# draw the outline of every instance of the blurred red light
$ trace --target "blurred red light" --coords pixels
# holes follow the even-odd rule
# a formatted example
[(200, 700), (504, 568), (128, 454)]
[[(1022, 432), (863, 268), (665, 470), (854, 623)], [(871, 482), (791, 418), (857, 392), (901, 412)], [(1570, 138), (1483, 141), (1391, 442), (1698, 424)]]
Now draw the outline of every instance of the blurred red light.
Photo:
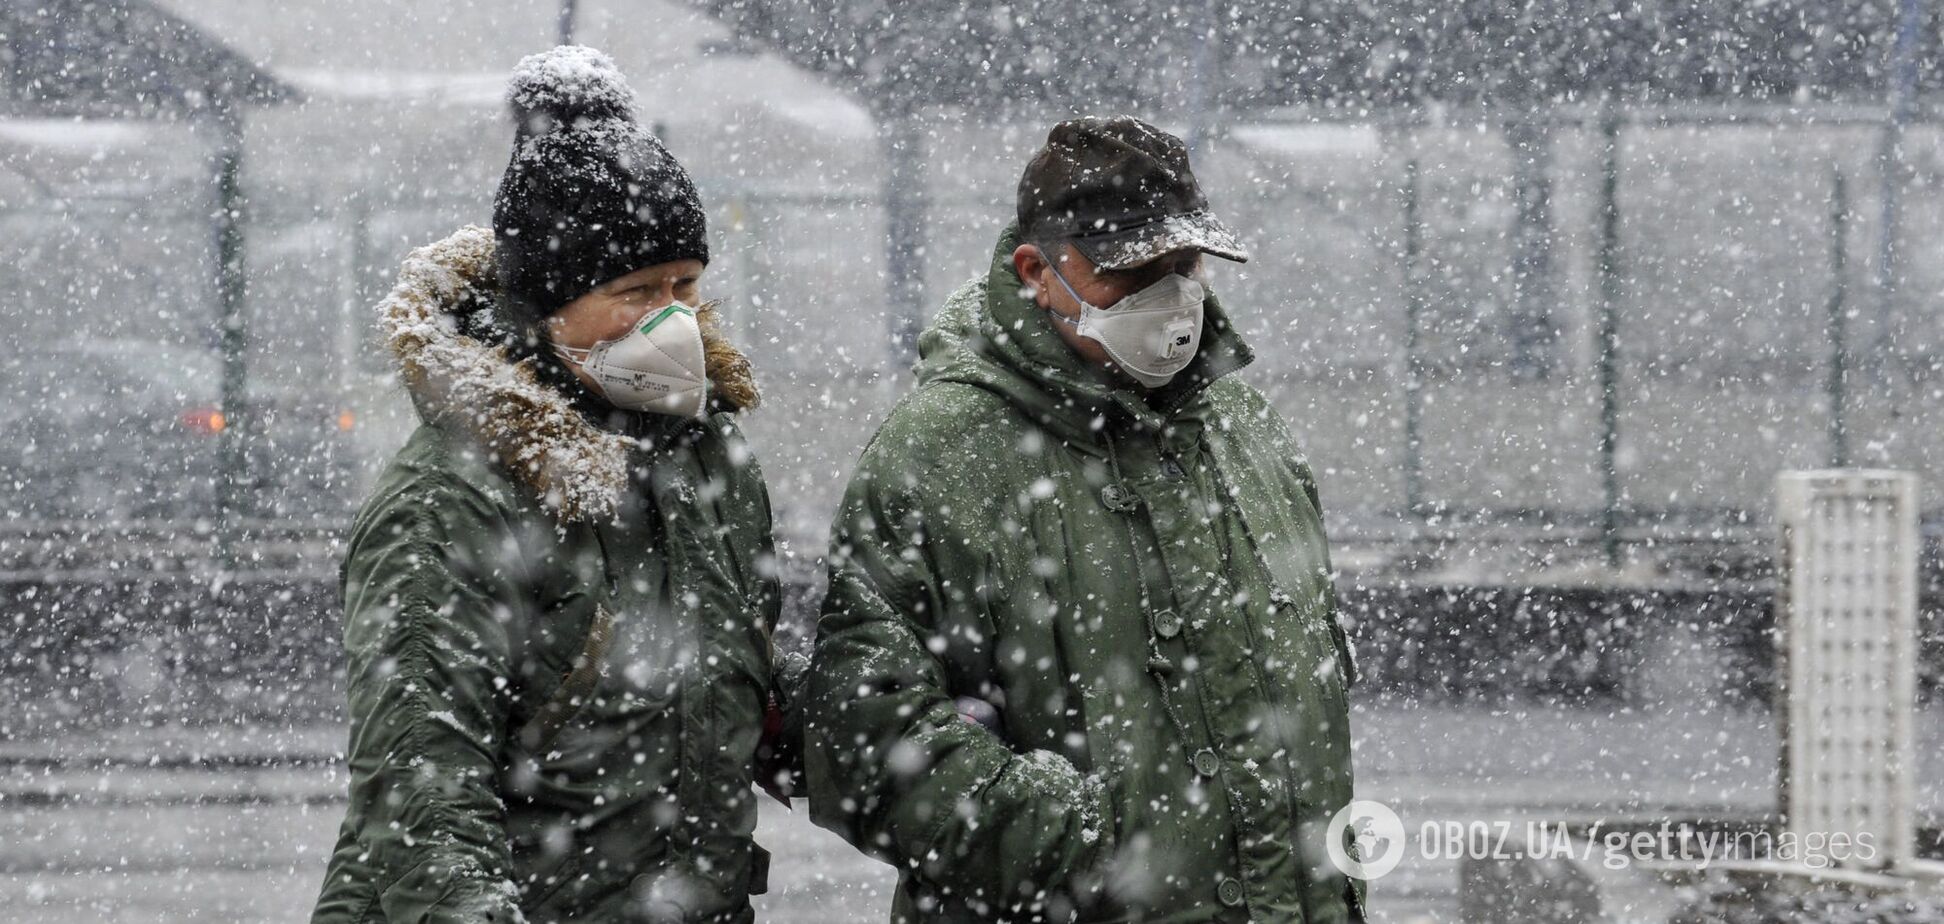
[(196, 408), (182, 412), (181, 421), (183, 426), (193, 432), (204, 435), (218, 435), (226, 428), (226, 417), (220, 410), (212, 408)]

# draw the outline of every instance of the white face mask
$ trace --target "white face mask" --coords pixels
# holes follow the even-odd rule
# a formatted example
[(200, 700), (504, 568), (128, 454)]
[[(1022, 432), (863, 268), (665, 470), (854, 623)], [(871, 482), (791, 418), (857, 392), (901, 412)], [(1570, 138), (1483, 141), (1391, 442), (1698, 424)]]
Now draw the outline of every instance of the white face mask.
[(652, 311), (623, 336), (581, 350), (554, 343), (555, 352), (584, 371), (602, 397), (618, 409), (687, 417), (705, 417), (707, 385), (703, 342), (694, 309), (677, 302)]
[(1062, 285), (1083, 308), (1077, 323), (1049, 310), (1056, 320), (1069, 325), (1081, 336), (1098, 341), (1117, 367), (1150, 389), (1164, 385), (1191, 362), (1197, 351), (1203, 323), (1204, 287), (1195, 280), (1173, 273), (1104, 309), (1096, 306), (1080, 297), (1049, 258), (1048, 265)]

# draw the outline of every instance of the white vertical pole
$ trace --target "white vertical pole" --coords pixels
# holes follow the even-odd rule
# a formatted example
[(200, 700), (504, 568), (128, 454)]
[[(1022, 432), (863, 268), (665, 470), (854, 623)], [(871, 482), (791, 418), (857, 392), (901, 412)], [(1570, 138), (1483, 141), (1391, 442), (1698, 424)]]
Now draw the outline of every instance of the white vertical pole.
[(1782, 574), (1776, 603), (1785, 645), (1783, 822), (1798, 844), (1843, 835), (1874, 847), (1874, 857), (1851, 859), (1845, 866), (1899, 868), (1914, 860), (1915, 820), (1913, 811), (1915, 674), (1919, 484), (1912, 473), (1875, 470), (1783, 472), (1778, 478), (1778, 518), (1782, 531)]

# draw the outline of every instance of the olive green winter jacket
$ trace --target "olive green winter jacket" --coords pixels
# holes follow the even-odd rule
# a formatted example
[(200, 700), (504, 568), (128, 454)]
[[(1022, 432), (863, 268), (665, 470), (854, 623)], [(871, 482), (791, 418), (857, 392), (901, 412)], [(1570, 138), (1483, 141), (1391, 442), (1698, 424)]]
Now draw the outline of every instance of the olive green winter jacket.
[[(1325, 860), (1325, 824), (1353, 795), (1346, 696), (1352, 667), (1335, 602), (1314, 479), (1286, 425), (1258, 392), (1231, 376), (1252, 357), (1212, 295), (1198, 358), (1170, 385), (1146, 395), (1078, 359), (1021, 291), (1009, 258), (1018, 240), (1010, 229), (998, 244), (988, 276), (958, 290), (922, 338), (919, 388), (899, 402), (865, 451), (834, 526), (831, 569), (805, 708), (812, 818), (900, 870), (894, 921), (1297, 921), (1332, 924), (1360, 917), (1362, 892)], [(998, 706), (998, 732), (960, 719), (953, 698), (971, 696)]]
[[(618, 415), (598, 425), (529, 368), (455, 329), (452, 316), (490, 297), (491, 231), (473, 227), (411, 255), (381, 318), (424, 422), (379, 478), (351, 533), (343, 573), (350, 721), (348, 808), (312, 923), (751, 921), (748, 895), (764, 876), (751, 785), (771, 675), (770, 633), (779, 607), (770, 552), (770, 512), (761, 476), (727, 411), (699, 421), (644, 415)], [(709, 373), (718, 395), (748, 398), (746, 364), (709, 329)], [(532, 720), (544, 708), (558, 713), (554, 734)], [(589, 654), (601, 659), (582, 668), (582, 688), (566, 680)]]

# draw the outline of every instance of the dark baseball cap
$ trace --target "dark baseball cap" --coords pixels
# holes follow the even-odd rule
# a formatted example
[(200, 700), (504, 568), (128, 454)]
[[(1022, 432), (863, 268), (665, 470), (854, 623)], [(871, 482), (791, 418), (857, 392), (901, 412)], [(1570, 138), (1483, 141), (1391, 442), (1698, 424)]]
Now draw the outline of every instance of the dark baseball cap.
[(1113, 270), (1140, 265), (1174, 251), (1192, 249), (1242, 263), (1249, 257), (1232, 231), (1214, 216), (1191, 170), (1186, 147), (1180, 139), (1131, 116), (1109, 118), (1081, 118), (1058, 123), (1028, 165), (1018, 187), (1017, 216), (1021, 237), (1028, 241), (1068, 240), (1099, 268)]

